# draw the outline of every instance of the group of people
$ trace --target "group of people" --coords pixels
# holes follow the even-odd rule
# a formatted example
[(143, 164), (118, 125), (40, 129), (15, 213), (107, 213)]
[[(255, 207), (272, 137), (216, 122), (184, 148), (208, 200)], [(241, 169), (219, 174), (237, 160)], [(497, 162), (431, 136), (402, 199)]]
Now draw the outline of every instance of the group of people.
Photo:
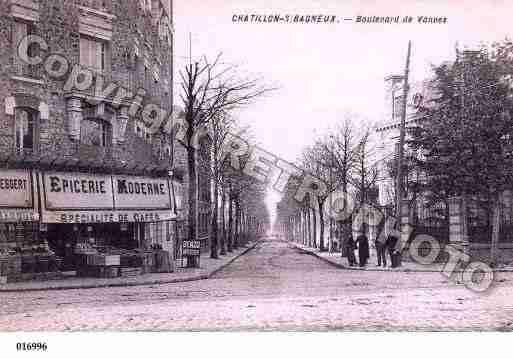
[[(344, 249), (348, 259), (349, 266), (354, 266), (358, 264), (361, 267), (365, 267), (370, 256), (369, 241), (365, 234), (361, 234), (357, 236), (356, 241), (350, 236), (344, 241)], [(389, 234), (384, 242), (379, 239), (376, 239), (375, 244), (377, 255), (377, 266), (387, 267), (387, 252), (390, 257), (390, 262), (393, 268), (399, 265), (397, 259), (399, 254), (395, 248), (398, 240), (396, 236)], [(358, 262), (355, 256), (355, 250), (358, 250)]]

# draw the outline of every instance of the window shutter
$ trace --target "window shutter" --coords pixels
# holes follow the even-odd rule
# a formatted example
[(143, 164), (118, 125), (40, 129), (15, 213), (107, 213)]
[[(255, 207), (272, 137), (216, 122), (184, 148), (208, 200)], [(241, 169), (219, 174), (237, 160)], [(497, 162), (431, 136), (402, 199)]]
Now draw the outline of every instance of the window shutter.
[(28, 24), (16, 21), (14, 23), (14, 29), (13, 44), (15, 48), (17, 48), (21, 40), (28, 35)]
[(102, 59), (103, 47), (101, 42), (97, 41), (92, 41), (94, 49), (93, 58), (94, 56), (94, 68), (98, 70), (103, 70), (102, 63)]
[(88, 40), (84, 38), (80, 38), (80, 64), (83, 66), (89, 66), (89, 52), (90, 54)]
[(94, 69), (99, 71), (103, 70), (104, 50), (104, 46), (102, 42), (89, 39), (85, 38), (80, 38), (80, 62), (83, 66)]

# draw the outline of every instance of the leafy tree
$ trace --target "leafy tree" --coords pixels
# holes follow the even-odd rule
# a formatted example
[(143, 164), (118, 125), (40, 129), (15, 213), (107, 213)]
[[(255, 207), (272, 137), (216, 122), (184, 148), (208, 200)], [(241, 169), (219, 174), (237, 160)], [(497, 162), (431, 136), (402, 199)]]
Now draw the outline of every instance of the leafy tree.
[(506, 66), (512, 53), (511, 43), (496, 44), (496, 49), (491, 53), (485, 50), (462, 53), (454, 63), (434, 67), (433, 89), (437, 96), (430, 105), (420, 109), (424, 120), (411, 128), (412, 138), (409, 142), (410, 147), (422, 154), (415, 161), (418, 169), (426, 175), (422, 188), (432, 193), (441, 193), (445, 196), (461, 196), (465, 198), (472, 196), (488, 198), (493, 208), (492, 242), (491, 261), (496, 262), (500, 221), (500, 197), (502, 192), (509, 187), (512, 179), (512, 152), (513, 126), (510, 114), (512, 109), (511, 90), (504, 77), (511, 71), (511, 66)]

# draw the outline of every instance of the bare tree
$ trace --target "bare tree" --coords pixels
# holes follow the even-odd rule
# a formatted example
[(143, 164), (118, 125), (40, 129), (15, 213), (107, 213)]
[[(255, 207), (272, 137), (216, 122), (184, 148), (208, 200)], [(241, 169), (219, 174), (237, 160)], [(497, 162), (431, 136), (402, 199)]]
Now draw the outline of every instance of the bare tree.
[(180, 97), (184, 106), (186, 128), (185, 133), (185, 146), (187, 153), (188, 173), (189, 177), (188, 184), (188, 236), (191, 240), (196, 238), (196, 198), (197, 194), (196, 173), (196, 137), (201, 130), (217, 116), (221, 113), (230, 111), (236, 108), (247, 105), (270, 90), (260, 84), (260, 79), (242, 79), (237, 76), (238, 71), (235, 65), (225, 65), (220, 61), (221, 53), (211, 63), (205, 56), (200, 62), (190, 63), (179, 73), (181, 81), (181, 92)]
[(374, 149), (370, 141), (370, 130), (366, 129), (359, 141), (357, 148), (354, 170), (353, 184), (357, 191), (356, 195), (361, 207), (364, 203), (369, 203), (369, 191), (376, 186), (378, 174), (376, 163), (372, 163), (373, 159), (372, 157)]
[[(228, 157), (223, 155), (222, 149), (227, 139), (230, 132), (234, 127), (234, 119), (224, 111), (220, 111), (210, 120), (210, 153), (200, 156), (202, 167), (209, 168), (213, 184), (212, 214), (211, 219), (212, 232), (211, 245), (211, 258), (218, 258), (219, 246), (219, 230), (218, 226), (219, 212), (220, 187), (222, 187), (224, 179), (223, 172)], [(226, 254), (224, 243), (224, 237), (221, 235), (221, 254)], [(224, 205), (222, 209), (224, 215)]]
[[(332, 164), (329, 159), (330, 157), (330, 153), (325, 152), (326, 144), (323, 140), (318, 140), (314, 146), (308, 147), (304, 150), (301, 165), (306, 169), (315, 175), (326, 184), (327, 188), (326, 195), (322, 196), (317, 196), (317, 203), (319, 215), (320, 234), (319, 249), (321, 252), (326, 250), (324, 242), (324, 204), (329, 194), (333, 192), (338, 186), (338, 182), (337, 177), (333, 175), (333, 168), (331, 168)], [(311, 204), (313, 209), (314, 204)], [(315, 217), (315, 209), (314, 212), (314, 219)]]
[[(349, 184), (353, 181), (354, 167), (356, 161), (357, 145), (355, 123), (351, 114), (345, 114), (344, 118), (338, 127), (325, 140), (321, 142), (325, 156), (325, 165), (333, 169), (332, 176), (335, 176), (338, 182), (338, 189), (341, 189), (344, 197), (344, 203), (348, 203), (347, 195), (349, 188)], [(341, 224), (342, 234), (342, 241), (346, 240), (351, 235), (351, 216)], [(330, 218), (330, 224), (334, 221)]]

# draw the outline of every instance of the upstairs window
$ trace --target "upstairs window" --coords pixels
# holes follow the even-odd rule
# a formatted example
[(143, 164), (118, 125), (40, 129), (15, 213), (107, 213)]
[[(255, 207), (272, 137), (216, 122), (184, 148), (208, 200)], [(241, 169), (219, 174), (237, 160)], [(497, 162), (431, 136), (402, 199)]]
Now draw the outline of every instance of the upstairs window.
[[(14, 63), (16, 74), (20, 76), (36, 77), (35, 71), (36, 67), (28, 64), (20, 58), (18, 56), (18, 47), (21, 41), (28, 36), (35, 34), (34, 24), (31, 22), (27, 22), (16, 19), (13, 23), (13, 43)], [(31, 58), (37, 56), (39, 49), (38, 45), (33, 43), (28, 47), (27, 52), (28, 57)]]
[(142, 124), (140, 122), (136, 122), (134, 129), (135, 129), (135, 134), (136, 132), (137, 137), (141, 137), (142, 139), (143, 135)]
[(107, 44), (103, 41), (85, 37), (80, 37), (80, 64), (83, 66), (96, 71), (101, 72), (105, 71), (106, 67), (106, 60)]
[(81, 124), (80, 135), (82, 144), (93, 146), (107, 147), (110, 142), (110, 124), (102, 120), (98, 119), (82, 119)]
[(139, 137), (145, 141), (145, 142), (150, 143), (152, 142), (152, 136), (149, 130), (148, 126), (145, 125), (143, 121), (139, 120), (136, 120), (135, 123), (134, 127), (134, 131), (137, 137)]
[(36, 113), (31, 110), (23, 108), (17, 108), (15, 111), (15, 147), (17, 152), (31, 152), (35, 150), (36, 144)]

